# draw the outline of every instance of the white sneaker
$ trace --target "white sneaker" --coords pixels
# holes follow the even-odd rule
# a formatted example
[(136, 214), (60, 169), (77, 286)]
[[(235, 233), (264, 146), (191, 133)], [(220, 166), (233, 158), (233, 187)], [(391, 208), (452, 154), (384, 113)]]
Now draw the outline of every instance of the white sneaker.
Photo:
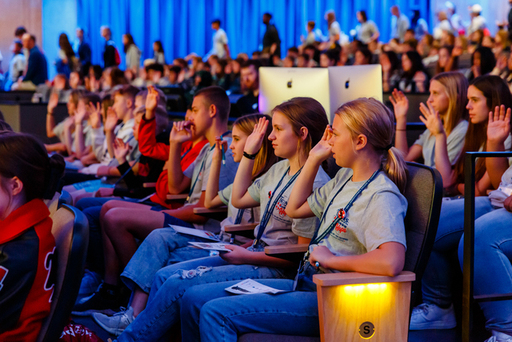
[(105, 330), (111, 334), (118, 336), (128, 327), (131, 323), (135, 319), (133, 313), (133, 308), (129, 307), (128, 309), (116, 313), (112, 316), (108, 316), (104, 314), (98, 313), (93, 313), (92, 316), (95, 321), (99, 325)]
[(496, 331), (492, 331), (493, 336), (492, 336), (484, 342), (512, 342), (512, 336), (505, 333), (500, 332)]
[(410, 324), (410, 330), (442, 329), (450, 329), (455, 328), (457, 324), (454, 311), (453, 305), (446, 309), (441, 308), (436, 305), (423, 303), (413, 309)]

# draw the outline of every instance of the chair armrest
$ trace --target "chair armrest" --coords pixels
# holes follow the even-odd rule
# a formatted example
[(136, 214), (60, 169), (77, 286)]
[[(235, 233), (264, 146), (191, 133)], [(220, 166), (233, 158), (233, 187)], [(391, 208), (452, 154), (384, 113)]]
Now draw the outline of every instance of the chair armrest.
[(143, 188), (155, 188), (156, 186), (156, 182), (145, 182), (147, 183), (143, 183)]
[(207, 209), (209, 208), (202, 207), (198, 207), (193, 209), (194, 214), (201, 215), (206, 215), (220, 213), (227, 213), (227, 206), (220, 206), (222, 207)]
[(252, 232), (259, 223), (248, 223), (244, 224), (225, 225), (224, 230), (227, 233), (236, 233), (248, 231)]
[(167, 200), (186, 200), (188, 196), (188, 194), (168, 194), (166, 197)]
[(315, 274), (313, 277), (313, 282), (318, 286), (323, 287), (343, 285), (375, 283), (394, 282), (413, 282), (416, 278), (415, 273), (408, 271), (403, 271), (395, 277), (377, 275), (355, 272), (327, 273), (329, 274)]
[(265, 247), (265, 253), (266, 255), (299, 263), (303, 258), (304, 254), (308, 249), (309, 244), (291, 244), (289, 245), (269, 246)]

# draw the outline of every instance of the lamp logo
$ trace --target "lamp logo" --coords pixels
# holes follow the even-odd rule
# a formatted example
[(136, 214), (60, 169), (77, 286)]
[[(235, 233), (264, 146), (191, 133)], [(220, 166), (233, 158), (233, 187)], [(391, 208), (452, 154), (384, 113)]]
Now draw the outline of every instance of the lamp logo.
[(359, 328), (359, 332), (360, 336), (364, 339), (369, 339), (373, 337), (375, 333), (375, 326), (370, 322), (365, 322), (361, 324)]

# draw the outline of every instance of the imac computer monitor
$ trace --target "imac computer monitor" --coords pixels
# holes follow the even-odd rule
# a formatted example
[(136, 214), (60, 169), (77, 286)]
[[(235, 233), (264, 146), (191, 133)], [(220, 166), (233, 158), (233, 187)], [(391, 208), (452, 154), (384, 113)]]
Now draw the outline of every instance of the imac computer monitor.
[(329, 82), (330, 104), (330, 121), (331, 123), (335, 112), (342, 104), (362, 97), (371, 97), (383, 102), (382, 77), (381, 64), (375, 65), (347, 66), (329, 67)]
[(259, 67), (259, 112), (268, 114), (276, 106), (294, 97), (312, 97), (321, 103), (325, 110), (331, 123), (337, 108), (344, 103), (362, 97), (372, 97), (382, 102), (382, 77), (380, 65), (365, 65), (361, 66), (346, 66), (323, 68), (299, 68)]
[(294, 97), (310, 97), (315, 99), (321, 103), (328, 114), (329, 112), (329, 73), (327, 68), (294, 68), (272, 67), (259, 67), (259, 112), (269, 114), (274, 107)]

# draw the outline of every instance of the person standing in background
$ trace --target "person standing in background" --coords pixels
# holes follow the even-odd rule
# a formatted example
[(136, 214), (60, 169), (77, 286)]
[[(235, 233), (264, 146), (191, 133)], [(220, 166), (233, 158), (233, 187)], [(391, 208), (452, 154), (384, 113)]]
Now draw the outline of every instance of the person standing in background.
[(22, 51), (23, 47), (21, 40), (15, 39), (11, 45), (11, 49), (13, 56), (9, 64), (8, 77), (6, 80), (4, 89), (7, 91), (11, 90), (11, 86), (16, 83), (19, 77), (22, 76), (26, 66), (26, 60), (24, 55)]
[(153, 58), (157, 64), (165, 65), (165, 58), (163, 46), (161, 41), (159, 40), (158, 40), (153, 43), (153, 48), (154, 54)]
[(84, 40), (84, 30), (81, 28), (76, 28), (76, 35), (77, 39), (75, 49), (76, 54), (79, 59), (80, 63), (80, 70), (85, 74), (88, 72), (91, 65), (91, 59), (92, 53), (90, 45)]
[(372, 42), (378, 40), (380, 34), (378, 29), (376, 25), (372, 20), (368, 20), (366, 12), (367, 11), (361, 10), (356, 13), (357, 19), (360, 24), (356, 26), (357, 39), (367, 45)]
[(268, 51), (272, 55), (276, 55), (280, 57), (281, 55), (281, 49), (280, 47), (281, 41), (279, 37), (278, 31), (275, 25), (271, 22), (272, 16), (270, 13), (264, 13), (263, 18), (263, 22), (266, 26), (266, 31), (263, 38), (263, 52)]
[(207, 61), (210, 56), (215, 55), (220, 59), (229, 58), (230, 56), (230, 51), (228, 45), (228, 38), (226, 32), (220, 27), (222, 22), (218, 19), (216, 19), (211, 22), (211, 27), (215, 32), (212, 37), (213, 43), (212, 49), (208, 53), (202, 60)]
[(482, 10), (483, 10), (481, 5), (477, 4), (476, 4), (469, 7), (471, 19), (471, 22), (467, 30), (467, 36), (471, 38), (471, 34), (478, 30), (484, 30), (486, 27), (486, 23), (485, 19), (481, 14)]
[(101, 35), (105, 40), (105, 44), (103, 53), (104, 67), (105, 68), (116, 66), (120, 65), (120, 59), (119, 54), (115, 45), (115, 43), (111, 38), (112, 33), (109, 27), (104, 25), (100, 29)]
[(397, 38), (402, 43), (404, 40), (405, 33), (410, 26), (410, 22), (406, 15), (401, 13), (399, 7), (395, 5), (391, 7), (392, 18), (391, 21), (391, 28), (392, 32), (391, 34), (391, 38)]
[(462, 18), (456, 12), (456, 8), (454, 4), (450, 1), (446, 1), (445, 5), (446, 9), (446, 13), (449, 21), (450, 21), (452, 27), (455, 32), (460, 33), (461, 31), (464, 32), (464, 26), (462, 20)]
[(130, 69), (136, 75), (138, 75), (140, 64), (141, 52), (134, 42), (133, 36), (129, 33), (125, 33), (122, 38), (124, 51), (126, 55), (126, 69)]

